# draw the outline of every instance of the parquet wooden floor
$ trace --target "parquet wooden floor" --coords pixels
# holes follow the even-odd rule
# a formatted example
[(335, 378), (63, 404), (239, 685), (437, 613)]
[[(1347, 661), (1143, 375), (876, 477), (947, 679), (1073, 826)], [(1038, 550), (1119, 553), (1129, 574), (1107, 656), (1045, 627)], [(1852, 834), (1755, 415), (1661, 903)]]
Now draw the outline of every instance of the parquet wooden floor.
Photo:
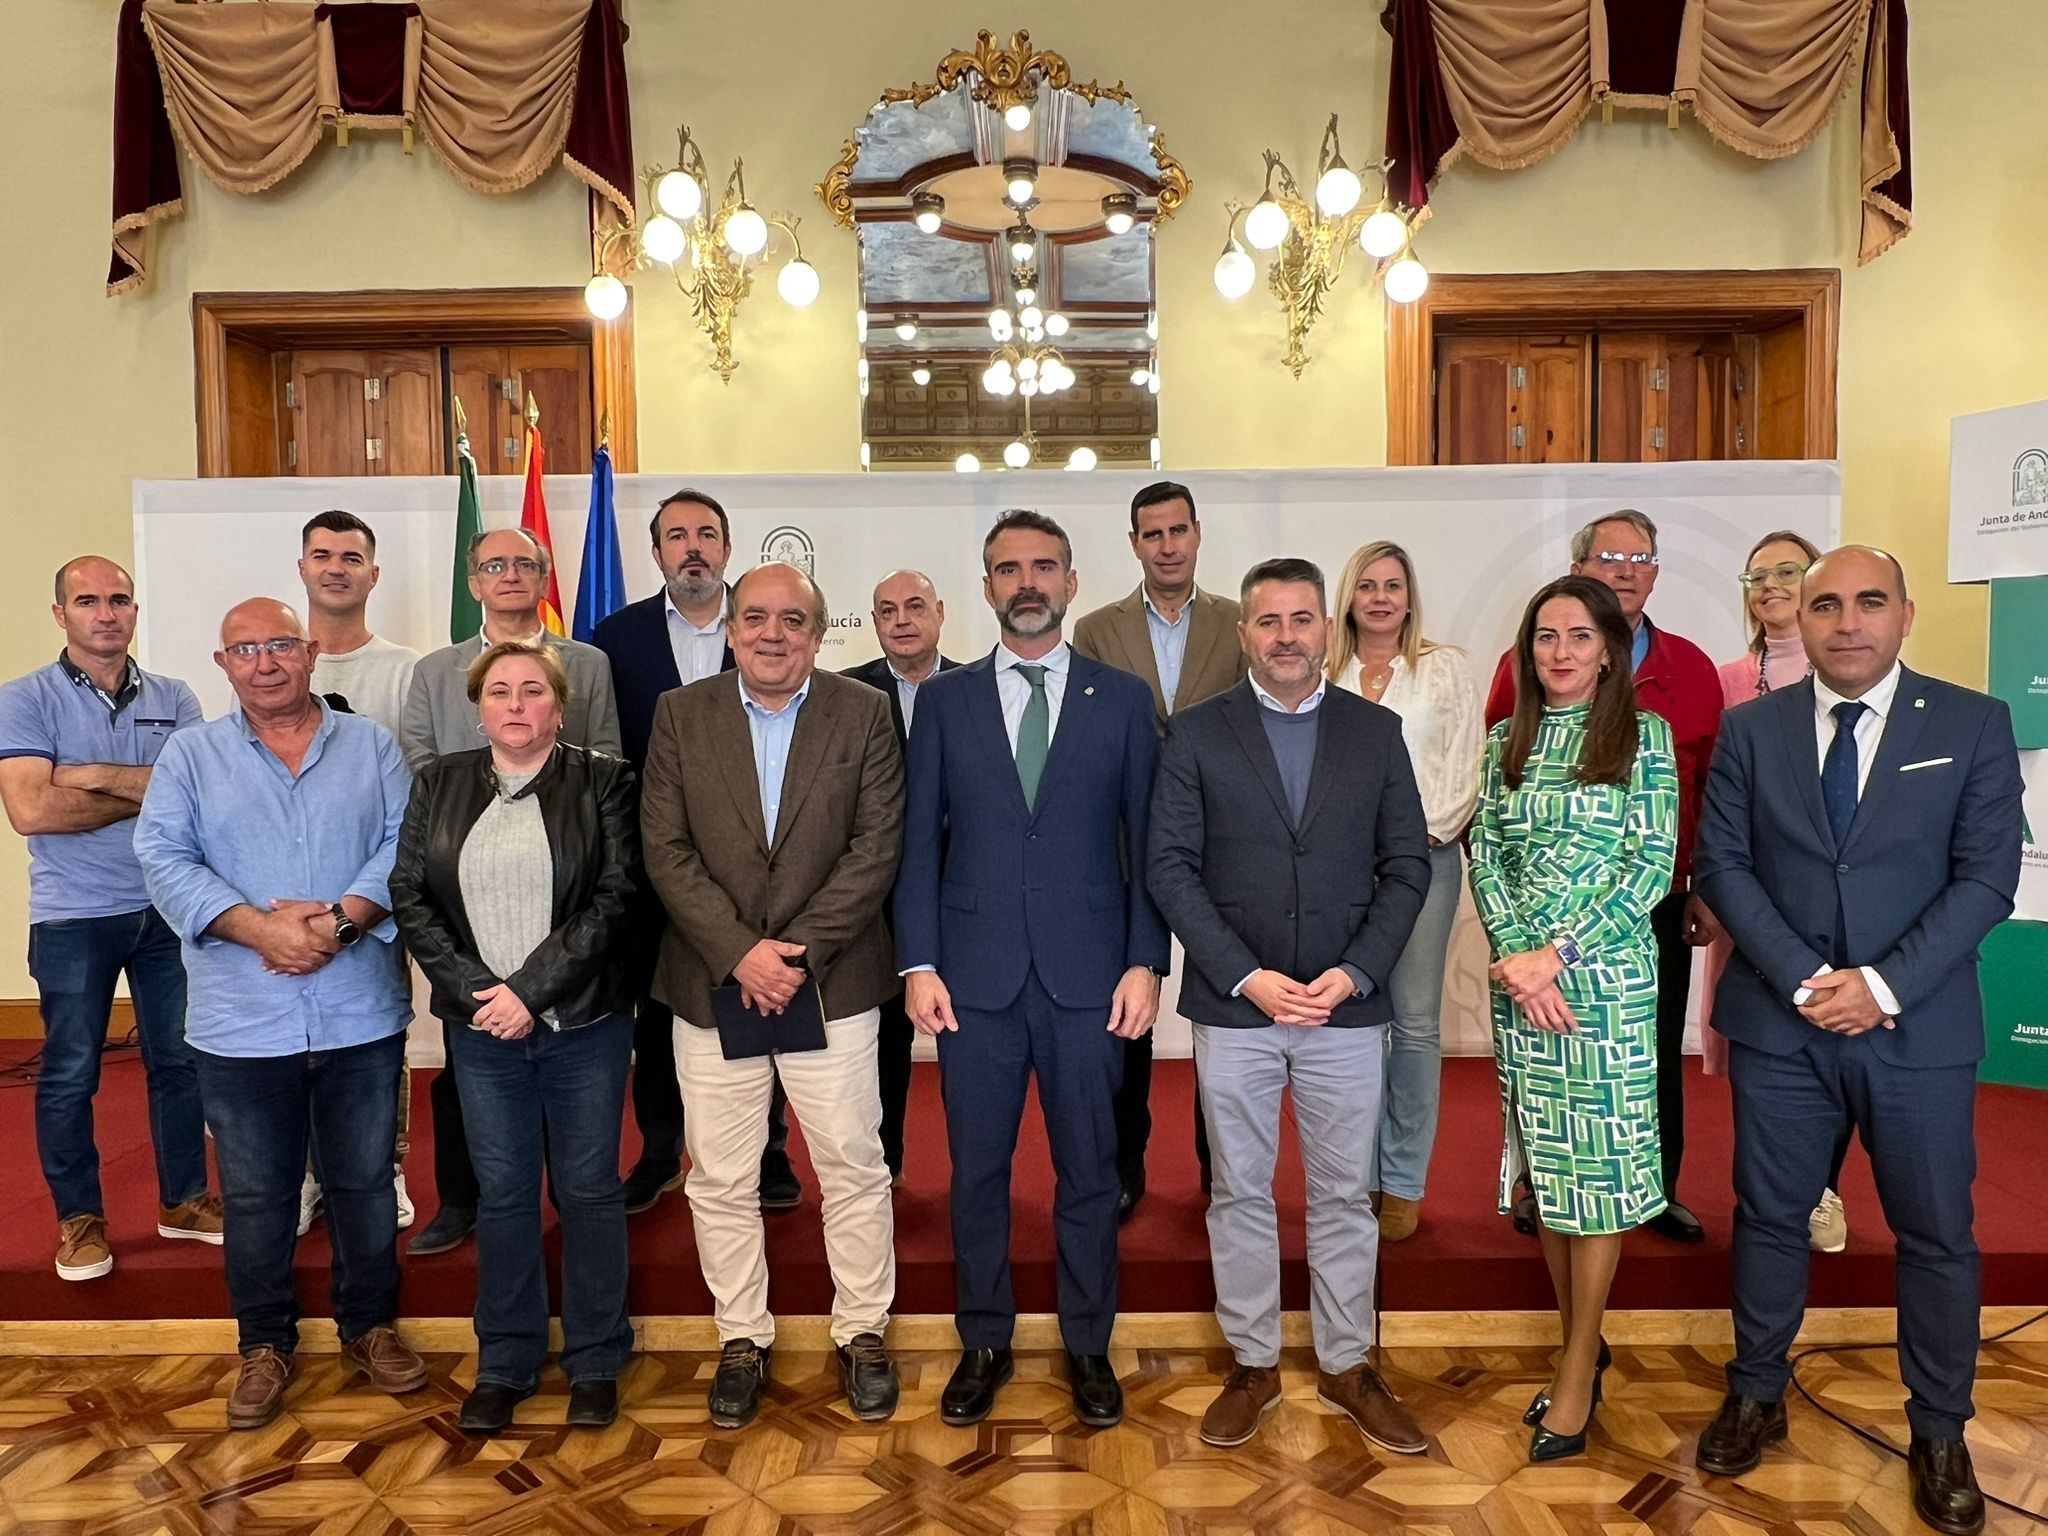
[[(567, 1433), (560, 1425), (566, 1387), (555, 1377), (520, 1410), (514, 1432), (493, 1441), (465, 1439), (454, 1423), (474, 1358), (435, 1356), (429, 1387), (398, 1400), (342, 1380), (337, 1356), (303, 1354), (285, 1417), (259, 1433), (227, 1434), (221, 1416), (235, 1361), (202, 1356), (0, 1359), (0, 1533), (288, 1533), (292, 1536), (702, 1532), (709, 1536), (1056, 1533), (1060, 1536), (1405, 1533), (1421, 1536), (1871, 1536), (1924, 1531), (1912, 1517), (1905, 1470), (1793, 1397), (1790, 1440), (1743, 1480), (1703, 1480), (1691, 1466), (1694, 1440), (1719, 1403), (1723, 1350), (1646, 1347), (1619, 1349), (1590, 1455), (1578, 1462), (1529, 1467), (1519, 1413), (1549, 1373), (1543, 1349), (1391, 1350), (1382, 1364), (1432, 1441), (1425, 1456), (1382, 1454), (1316, 1403), (1313, 1358), (1292, 1350), (1283, 1364), (1286, 1400), (1254, 1442), (1227, 1453), (1203, 1446), (1196, 1427), (1229, 1362), (1222, 1350), (1137, 1350), (1118, 1355), (1130, 1414), (1116, 1430), (1087, 1432), (1072, 1417), (1057, 1355), (1025, 1354), (993, 1420), (968, 1430), (944, 1427), (936, 1408), (953, 1356), (938, 1351), (903, 1354), (904, 1399), (894, 1422), (864, 1426), (846, 1415), (828, 1354), (779, 1355), (763, 1418), (741, 1433), (713, 1430), (703, 1408), (712, 1354), (636, 1356), (623, 1383), (624, 1415), (610, 1431)], [(1985, 1488), (2038, 1511), (2048, 1507), (2048, 1344), (2003, 1344), (1985, 1353), (1970, 1438)], [(1902, 1393), (1888, 1352), (1809, 1361), (1807, 1378), (1838, 1410), (1904, 1444)], [(1993, 1509), (1994, 1536), (2039, 1532), (2023, 1517)]]

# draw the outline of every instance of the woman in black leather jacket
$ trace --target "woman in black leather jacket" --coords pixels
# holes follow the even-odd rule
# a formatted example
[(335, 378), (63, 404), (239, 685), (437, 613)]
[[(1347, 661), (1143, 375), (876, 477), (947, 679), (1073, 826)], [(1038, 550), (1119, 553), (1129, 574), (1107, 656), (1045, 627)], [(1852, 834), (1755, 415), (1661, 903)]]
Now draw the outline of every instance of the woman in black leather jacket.
[(463, 1429), (488, 1435), (509, 1426), (515, 1405), (534, 1391), (547, 1346), (549, 1302), (541, 1238), (541, 1173), (546, 1162), (563, 1228), (561, 1366), (571, 1382), (570, 1425), (603, 1426), (617, 1417), (616, 1379), (631, 1351), (627, 1306), (627, 1236), (618, 1154), (632, 1036), (631, 1007), (645, 980), (635, 972), (633, 920), (640, 869), (636, 780), (626, 762), (557, 741), (569, 684), (558, 660), (543, 643), (506, 642), (486, 650), (470, 668), (467, 686), (489, 746), (441, 757), (416, 779), (391, 880), (394, 914), (408, 948), (428, 978), (456, 1080), (480, 1189), (476, 1384), (460, 1414)]

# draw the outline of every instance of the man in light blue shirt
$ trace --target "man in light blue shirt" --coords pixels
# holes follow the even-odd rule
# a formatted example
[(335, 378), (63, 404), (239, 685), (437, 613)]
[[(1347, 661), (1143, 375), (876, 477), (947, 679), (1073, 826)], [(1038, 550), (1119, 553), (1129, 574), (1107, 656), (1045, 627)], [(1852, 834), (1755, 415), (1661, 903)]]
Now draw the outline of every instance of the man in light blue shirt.
[(397, 956), (388, 883), (411, 782), (396, 739), (368, 717), (334, 712), (310, 690), (316, 647), (289, 606), (256, 598), (228, 612), (216, 657), (237, 697), (228, 716), (175, 736), (160, 756), (138, 819), (134, 848), (156, 905), (181, 940), (194, 1000), (187, 1022), (224, 1188), (227, 1285), (239, 1325), (242, 1371), (227, 1403), (229, 1428), (257, 1429), (280, 1413), (297, 1343), (298, 1308), (292, 1273), (301, 1180), (309, 1138), (323, 1178), (334, 1251), (332, 1294), (347, 1369), (392, 1392), (424, 1385), (425, 1366), (396, 1339), (396, 1209), (391, 1167), (396, 1089), (411, 1010)]
[(789, 753), (799, 710), (811, 690), (808, 675), (793, 695), (778, 708), (771, 709), (757, 701), (750, 689), (741, 687), (741, 700), (748, 721), (765, 828), (771, 847), (776, 834)]

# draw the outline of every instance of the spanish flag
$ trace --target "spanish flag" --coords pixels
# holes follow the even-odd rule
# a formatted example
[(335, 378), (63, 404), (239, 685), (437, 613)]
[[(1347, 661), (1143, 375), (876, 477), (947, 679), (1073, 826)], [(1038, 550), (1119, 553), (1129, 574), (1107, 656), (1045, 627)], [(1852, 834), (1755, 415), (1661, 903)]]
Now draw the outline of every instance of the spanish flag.
[(553, 634), (564, 635), (566, 631), (561, 615), (561, 602), (554, 566), (554, 554), (543, 488), (544, 444), (538, 428), (539, 412), (533, 397), (528, 393), (524, 442), (524, 489), (519, 527), (529, 534), (545, 552), (549, 568), (540, 611), (544, 627)]

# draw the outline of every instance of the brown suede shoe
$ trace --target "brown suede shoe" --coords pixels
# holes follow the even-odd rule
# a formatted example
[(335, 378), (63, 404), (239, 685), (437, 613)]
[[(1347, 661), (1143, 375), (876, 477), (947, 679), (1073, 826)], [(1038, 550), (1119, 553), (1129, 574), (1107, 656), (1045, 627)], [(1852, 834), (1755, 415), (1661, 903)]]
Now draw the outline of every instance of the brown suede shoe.
[(1382, 1197), (1378, 1213), (1380, 1239), (1384, 1242), (1399, 1242), (1413, 1236), (1419, 1224), (1420, 1201), (1385, 1193)]
[(113, 1259), (106, 1235), (106, 1221), (103, 1215), (81, 1214), (65, 1219), (60, 1223), (59, 1242), (55, 1258), (55, 1268), (60, 1278), (70, 1281), (83, 1281), (103, 1277), (112, 1271)]
[(1428, 1441), (1370, 1364), (1362, 1363), (1339, 1374), (1318, 1372), (1318, 1401), (1350, 1417), (1369, 1441), (1390, 1451), (1413, 1454), (1426, 1451)]
[(379, 1325), (343, 1347), (343, 1357), (349, 1373), (365, 1375), (374, 1387), (389, 1393), (400, 1394), (419, 1389), (428, 1379), (427, 1369), (419, 1356), (401, 1342), (392, 1327)]
[(224, 1243), (224, 1223), (221, 1196), (211, 1191), (204, 1192), (174, 1207), (159, 1207), (158, 1234), (164, 1238), (197, 1240), (217, 1246)]
[(268, 1346), (262, 1346), (243, 1356), (240, 1372), (227, 1400), (226, 1419), (230, 1430), (251, 1430), (265, 1426), (278, 1417), (283, 1405), (286, 1387), (294, 1372), (294, 1358)]
[(1276, 1369), (1238, 1365), (1233, 1369), (1222, 1391), (1205, 1413), (1200, 1426), (1200, 1437), (1207, 1444), (1223, 1447), (1243, 1445), (1255, 1436), (1264, 1418), (1281, 1400), (1280, 1380)]

